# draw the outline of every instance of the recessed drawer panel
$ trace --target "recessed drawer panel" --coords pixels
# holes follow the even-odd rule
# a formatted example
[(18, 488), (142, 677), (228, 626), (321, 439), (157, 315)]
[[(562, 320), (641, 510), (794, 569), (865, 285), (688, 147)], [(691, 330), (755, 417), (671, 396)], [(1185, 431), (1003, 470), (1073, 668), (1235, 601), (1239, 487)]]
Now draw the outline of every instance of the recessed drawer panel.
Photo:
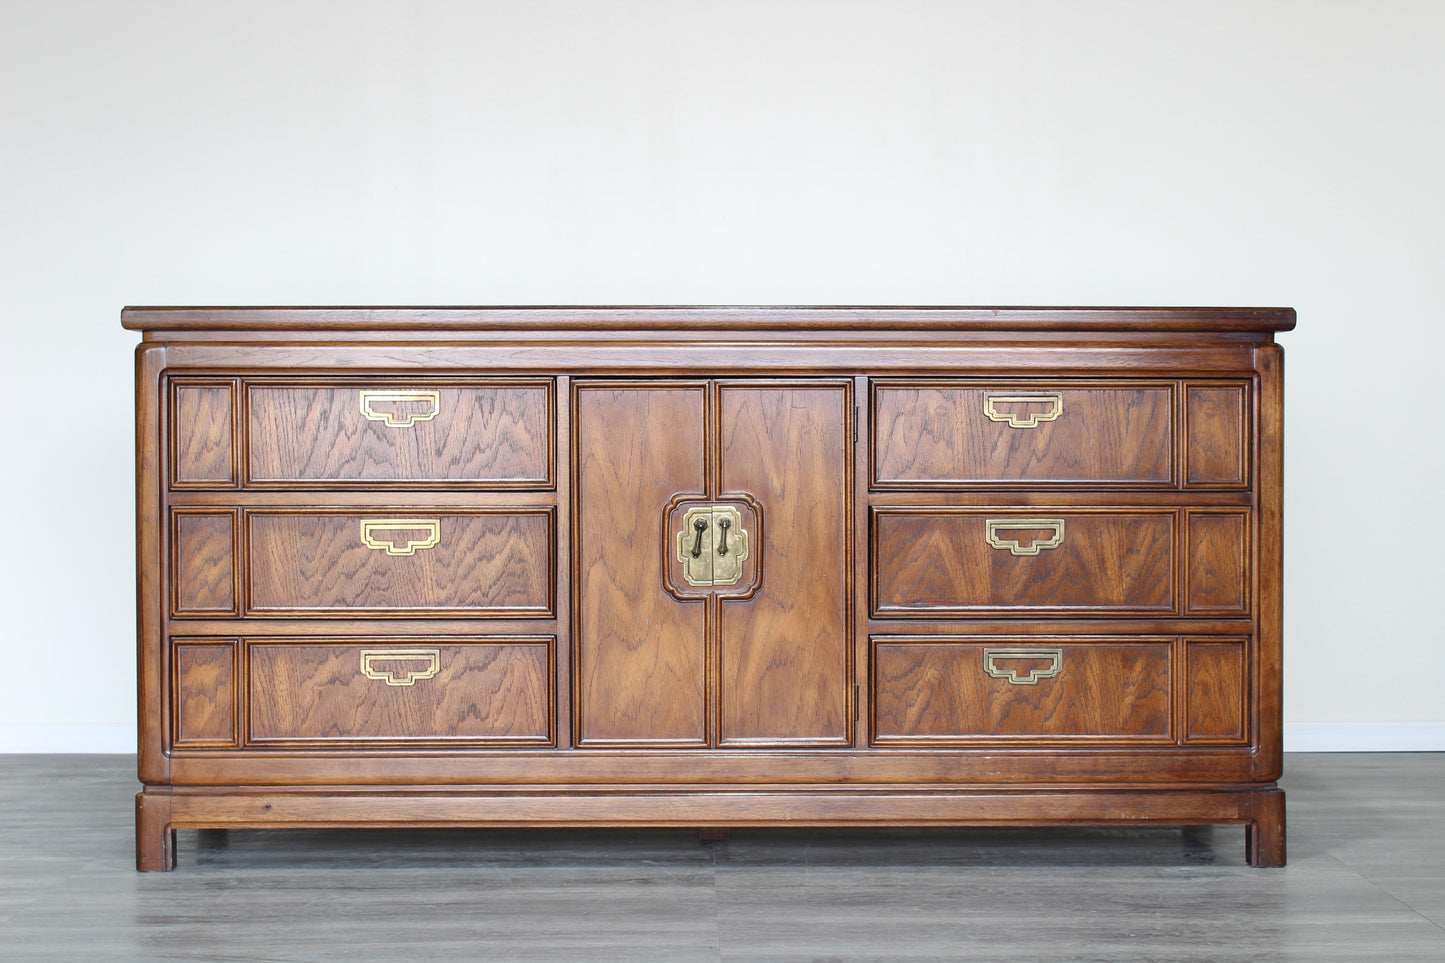
[(877, 745), (937, 745), (994, 742), (1079, 740), (1172, 743), (1172, 638), (989, 637), (982, 638), (892, 636), (872, 638), (872, 742)]
[(247, 383), (246, 484), (256, 486), (432, 485), (501, 488), (551, 487), (553, 417), (551, 380), (453, 382), (425, 382)]
[(880, 617), (931, 617), (956, 615), (1019, 616), (1036, 617), (1043, 613), (1078, 614), (1173, 613), (1176, 607), (1176, 514), (1173, 510), (1048, 508), (875, 507), (873, 519), (873, 612)]
[(451, 639), (329, 640), (251, 640), (247, 646), (249, 726), (249, 745), (366, 743), (398, 741), (540, 746), (553, 745), (553, 637), (506, 637)]
[(173, 639), (171, 651), (171, 696), (172, 746), (177, 749), (202, 749), (233, 748), (236, 744), (237, 695), (236, 644), (234, 639), (201, 638), (197, 639)]
[(873, 485), (878, 488), (963, 488), (1014, 483), (1175, 487), (1175, 384), (1171, 382), (1017, 382), (947, 381), (877, 381), (873, 389)]
[(412, 508), (379, 510), (374, 513), (283, 511), (247, 512), (248, 614), (269, 615), (330, 613), (336, 615), (464, 615), (502, 617), (551, 617), (554, 607), (554, 510), (517, 508), (443, 512)]

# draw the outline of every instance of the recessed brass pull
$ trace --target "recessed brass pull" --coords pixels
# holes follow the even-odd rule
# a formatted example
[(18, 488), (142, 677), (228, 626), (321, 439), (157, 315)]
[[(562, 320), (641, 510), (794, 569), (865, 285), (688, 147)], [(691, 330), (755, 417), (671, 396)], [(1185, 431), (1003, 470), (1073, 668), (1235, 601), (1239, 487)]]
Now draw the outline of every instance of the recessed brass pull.
[[(431, 421), (440, 411), (439, 390), (361, 390), (359, 399), (360, 411), (367, 420), (383, 422), (386, 426), (394, 428), (409, 428), (419, 422)], [(404, 412), (378, 411), (372, 407), (377, 403), (398, 405), (405, 404), (426, 403), (429, 410)]]
[[(984, 648), (983, 653), (984, 668), (988, 675), (994, 678), (1004, 679), (1011, 685), (1035, 685), (1039, 680), (1057, 677), (1062, 669), (1063, 650), (1059, 648)], [(1004, 668), (997, 665), (998, 660), (1037, 660), (1048, 659), (1050, 663), (1047, 667), (1028, 668), (1026, 676), (1019, 668)]]
[[(388, 556), (412, 556), (419, 550), (434, 548), (440, 542), (440, 520), (416, 518), (384, 518), (380, 519), (363, 519), (360, 524), (360, 535), (362, 543), (369, 549), (384, 551)], [(423, 539), (409, 538), (399, 548), (396, 540), (376, 537), (375, 532), (404, 531), (427, 532)]]
[[(439, 649), (380, 649), (376, 650), (362, 650), (360, 654), (360, 669), (367, 678), (385, 682), (389, 686), (405, 687), (414, 685), (418, 680), (433, 678), (439, 670)], [(398, 663), (424, 663), (424, 668), (406, 667)]]
[[(984, 413), (993, 422), (1006, 422), (1011, 429), (1028, 429), (1035, 428), (1041, 423), (1054, 421), (1062, 415), (1064, 408), (1061, 394), (1055, 393), (1026, 395), (987, 395), (984, 402)], [(1039, 404), (1046, 403), (1050, 406), (1047, 412), (1034, 412), (1027, 415), (998, 411), (997, 404)]]
[[(986, 519), (986, 537), (989, 544), (996, 549), (1007, 549), (1013, 556), (1037, 556), (1042, 550), (1055, 548), (1063, 543), (1065, 534), (1065, 520), (1058, 518), (1022, 518), (1018, 519)], [(1048, 530), (1053, 533), (1047, 538), (1034, 540), (1026, 547), (1019, 540), (1000, 537), (1000, 531)]]

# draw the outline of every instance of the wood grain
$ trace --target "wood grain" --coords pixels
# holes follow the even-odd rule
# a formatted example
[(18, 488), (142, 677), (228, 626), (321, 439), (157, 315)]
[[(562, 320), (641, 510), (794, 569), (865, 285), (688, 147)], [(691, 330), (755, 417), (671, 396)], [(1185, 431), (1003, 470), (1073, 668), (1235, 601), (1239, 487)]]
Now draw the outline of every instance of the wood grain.
[(1252, 778), (1262, 783), (1279, 779), (1283, 765), (1283, 533), (1284, 370), (1282, 349), (1275, 344), (1257, 348), (1252, 364), (1257, 373), (1258, 398), (1251, 411), (1254, 426), (1252, 459), (1259, 469), (1254, 494), (1258, 524), (1251, 544), (1251, 590), (1257, 604), (1254, 615), (1257, 637), (1251, 663), (1253, 711), (1252, 743), (1256, 748)]
[(864, 743), (857, 747), (813, 751), (787, 747), (586, 747), (586, 751), (518, 750), (484, 752), (463, 748), (413, 753), (402, 751), (358, 753), (342, 745), (326, 752), (313, 748), (178, 754), (172, 760), (171, 784), (178, 786), (271, 786), (279, 789), (347, 785), (383, 792), (407, 785), (518, 785), (590, 791), (623, 785), (667, 786), (678, 792), (720, 793), (742, 785), (825, 788), (843, 786), (883, 789), (909, 786), (919, 790), (961, 785), (1020, 789), (1048, 785), (1066, 786), (1168, 787), (1180, 784), (1236, 786), (1252, 783), (1250, 746), (1189, 746), (1151, 745), (1145, 758), (1133, 745), (1091, 746), (1084, 752), (1076, 744), (1040, 744), (1023, 753), (993, 744), (935, 747), (926, 752), (883, 752)]
[[(546, 617), (553, 611), (553, 512), (548, 509), (447, 510), (443, 512), (394, 506), (366, 514), (351, 512), (247, 511), (248, 535), (249, 614), (317, 613), (370, 615), (391, 613), (488, 615), (496, 617)], [(428, 518), (439, 523), (440, 543), (409, 556), (393, 556), (362, 544), (359, 531), (363, 519)], [(403, 546), (417, 530), (396, 528), (393, 543)]]
[(802, 308), (787, 306), (602, 306), (383, 306), (206, 307), (202, 306), (132, 306), (122, 309), (122, 326), (132, 330), (180, 332), (223, 330), (254, 338), (266, 330), (296, 331), (437, 330), (455, 332), (617, 330), (650, 332), (677, 329), (709, 329), (717, 336), (729, 331), (776, 327), (791, 329), (831, 328), (873, 334), (875, 329), (940, 331), (944, 330), (1090, 332), (1100, 335), (1131, 331), (1224, 333), (1288, 331), (1296, 325), (1295, 309), (1276, 307), (1034, 307), (918, 306), (835, 306)]
[[(389, 637), (378, 639), (247, 640), (249, 745), (315, 745), (405, 743), (467, 744), (481, 746), (552, 746), (553, 638), (412, 639)], [(438, 652), (435, 677), (414, 680), (411, 685), (391, 685), (362, 674), (360, 652), (408, 652), (420, 645)], [(414, 663), (395, 662), (403, 670)]]
[[(1016, 482), (1032, 485), (1108, 483), (1172, 487), (1173, 483), (1174, 443), (1174, 385), (1132, 382), (1081, 387), (1070, 381), (988, 381), (896, 382), (884, 380), (873, 383), (874, 485), (878, 487), (977, 487)], [(1021, 427), (990, 419), (984, 411), (991, 398), (996, 414), (1014, 417)], [(1023, 428), (1032, 418), (1049, 416), (1058, 405), (1063, 409), (1056, 419)], [(1008, 398), (1029, 398), (1029, 402), (1000, 400)]]
[[(1143, 743), (1171, 742), (1171, 639), (1119, 639), (1084, 641), (1073, 638), (873, 638), (873, 742), (877, 745), (916, 745), (1032, 741), (1082, 736), (1086, 741), (1122, 737)], [(1016, 685), (985, 672), (985, 651), (1062, 650), (1058, 676)], [(1026, 678), (1030, 669), (1051, 666), (1051, 657), (1043, 654), (1031, 659), (1011, 657), (995, 663)]]
[(136, 350), (134, 360), (136, 560), (136, 671), (138, 714), (138, 748), (137, 773), (142, 782), (159, 786), (169, 780), (169, 722), (166, 709), (170, 701), (164, 621), (174, 605), (173, 589), (174, 566), (170, 557), (173, 538), (163, 500), (169, 474), (169, 385), (163, 376), (166, 366), (166, 346), (142, 343)]
[(643, 746), (708, 744), (705, 603), (676, 600), (664, 589), (662, 553), (671, 540), (662, 530), (665, 509), (677, 495), (703, 495), (706, 483), (705, 434), (706, 388), (701, 384), (578, 384), (575, 396), (576, 539), (578, 595), (575, 659), (577, 677), (576, 740), (578, 745), (628, 744)]
[(172, 513), (172, 538), (174, 549), (174, 595), (171, 609), (176, 616), (195, 615), (230, 615), (236, 611), (235, 582), (235, 514), (229, 510), (222, 512), (187, 511)]
[(1245, 512), (1189, 510), (1186, 517), (1188, 584), (1187, 610), (1191, 613), (1244, 614), (1249, 611), (1249, 514)]
[(1186, 484), (1195, 487), (1243, 487), (1249, 484), (1249, 447), (1248, 442), (1249, 384), (1240, 382), (1231, 384), (1189, 383), (1185, 389)]
[(177, 640), (173, 643), (172, 656), (173, 677), (172, 690), (173, 745), (177, 748), (228, 748), (237, 744), (236, 649), (234, 640)]
[[(1043, 506), (1024, 511), (965, 508), (874, 508), (875, 581), (874, 614), (917, 617), (960, 614), (1043, 615), (1053, 611), (1108, 612), (1172, 612), (1175, 606), (1174, 513), (1139, 509), (1091, 512)], [(1018, 556), (990, 545), (986, 538), (987, 518), (1062, 518), (1066, 525), (1064, 543), (1033, 556)], [(1050, 534), (1042, 527), (1036, 532), (1011, 532), (1026, 547)]]
[(1248, 683), (1247, 640), (1188, 639), (1185, 672), (1187, 699), (1186, 742), (1239, 743), (1248, 742), (1249, 687)]
[[(460, 384), (424, 378), (401, 382), (381, 380), (351, 381), (340, 384), (299, 381), (247, 383), (248, 423), (247, 484), (266, 486), (333, 483), (362, 483), (373, 489), (396, 483), (466, 484), (489, 487), (547, 487), (551, 486), (552, 382), (476, 381)], [(434, 390), (438, 395), (434, 417), (398, 428), (364, 417), (359, 402), (361, 390)], [(432, 411), (430, 404), (410, 402), (376, 402), (372, 408), (399, 421)]]
[(720, 743), (724, 745), (845, 745), (851, 742), (848, 691), (852, 677), (849, 587), (851, 510), (849, 481), (851, 393), (849, 384), (775, 386), (726, 383), (719, 387), (721, 497), (746, 492), (762, 506), (764, 538), (757, 551), (763, 561), (762, 587), (747, 600), (723, 600), (720, 631)]
[(235, 478), (234, 431), (235, 390), (232, 380), (217, 382), (179, 382), (174, 385), (171, 422), (172, 482), (173, 487), (233, 487)]

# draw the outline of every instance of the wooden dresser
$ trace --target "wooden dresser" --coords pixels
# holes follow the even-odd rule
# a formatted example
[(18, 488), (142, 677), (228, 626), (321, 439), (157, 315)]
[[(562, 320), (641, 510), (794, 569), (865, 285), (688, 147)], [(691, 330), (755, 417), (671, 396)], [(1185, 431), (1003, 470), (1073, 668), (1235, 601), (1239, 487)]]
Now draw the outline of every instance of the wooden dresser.
[(143, 871), (173, 867), (177, 827), (628, 826), (1185, 824), (1244, 823), (1250, 863), (1278, 867), (1285, 857), (1281, 756), (1281, 568), (1282, 354), (1272, 335), (1295, 324), (1292, 309), (910, 308), (128, 308), (122, 323), (145, 334), (137, 354), (139, 769), (136, 860)]

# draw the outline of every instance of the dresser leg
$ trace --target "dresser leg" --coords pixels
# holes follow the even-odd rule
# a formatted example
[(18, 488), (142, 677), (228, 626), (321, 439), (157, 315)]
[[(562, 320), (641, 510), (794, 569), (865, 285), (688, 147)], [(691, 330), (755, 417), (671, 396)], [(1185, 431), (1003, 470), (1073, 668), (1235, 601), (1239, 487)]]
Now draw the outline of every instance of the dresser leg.
[(1283, 791), (1277, 789), (1254, 794), (1251, 801), (1252, 819), (1246, 826), (1246, 856), (1250, 866), (1266, 868), (1283, 867), (1286, 862), (1285, 798)]
[(730, 829), (723, 827), (700, 827), (698, 830), (700, 842), (718, 842), (727, 841), (730, 837)]
[(136, 795), (136, 869), (141, 872), (164, 871), (172, 870), (175, 865), (176, 833), (170, 824), (170, 799), (162, 795), (150, 795), (143, 792)]

